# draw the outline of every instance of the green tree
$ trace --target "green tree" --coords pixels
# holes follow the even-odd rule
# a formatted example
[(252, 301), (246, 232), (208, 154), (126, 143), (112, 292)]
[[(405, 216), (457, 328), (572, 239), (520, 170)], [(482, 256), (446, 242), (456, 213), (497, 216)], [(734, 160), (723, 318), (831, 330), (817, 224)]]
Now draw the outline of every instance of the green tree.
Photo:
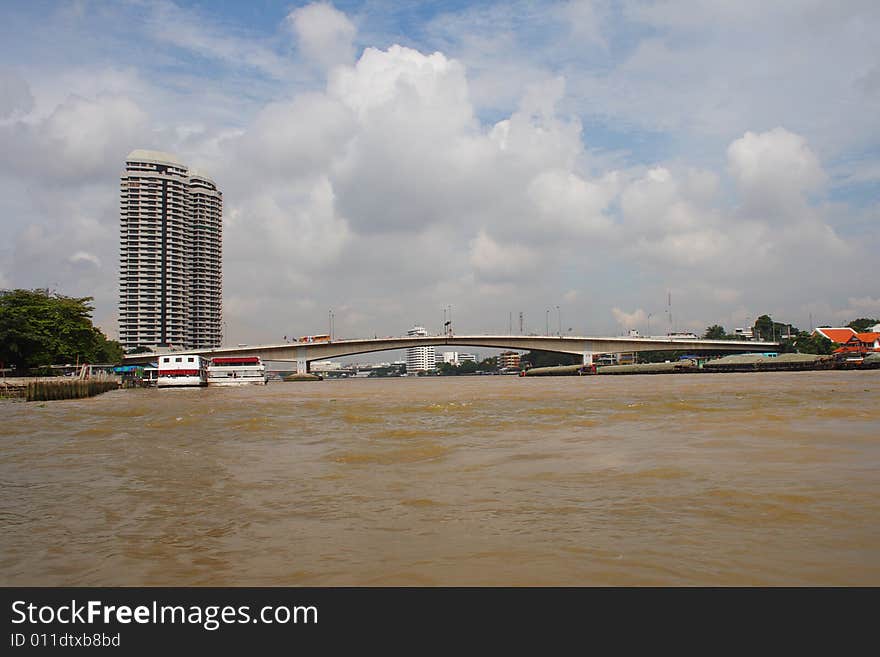
[(113, 340), (109, 340), (101, 333), (102, 342), (96, 354), (95, 362), (106, 363), (121, 363), (125, 353), (121, 344), (117, 341)]
[(722, 326), (716, 324), (711, 326), (707, 327), (703, 337), (706, 339), (722, 340), (729, 337)]
[(811, 334), (803, 331), (801, 331), (789, 341), (783, 342), (783, 347), (790, 347), (782, 349), (782, 351), (789, 351), (789, 348), (800, 353), (823, 355), (831, 354), (836, 345), (826, 338), (816, 333)]
[(441, 375), (447, 376), (457, 374), (457, 368), (451, 363), (445, 362), (441, 362), (437, 367)]
[(866, 332), (870, 328), (880, 322), (880, 320), (873, 318), (859, 318), (849, 323), (847, 326), (858, 332)]
[(478, 364), (473, 361), (464, 361), (460, 363), (457, 369), (459, 374), (471, 374), (475, 373), (478, 369)]
[(118, 342), (108, 340), (101, 331), (91, 323), (93, 297), (68, 297), (42, 289), (29, 290), (17, 289), (13, 290), (0, 290), (0, 360), (21, 370), (47, 365), (79, 362), (120, 362), (123, 351)]
[(668, 361), (673, 362), (678, 361), (681, 356), (688, 355), (692, 352), (677, 350), (675, 351), (646, 351), (638, 354), (638, 361), (641, 363), (660, 363)]
[(494, 371), (498, 369), (498, 360), (497, 356), (493, 356), (484, 359), (480, 362), (478, 366), (478, 370), (483, 371)]
[(567, 365), (580, 364), (582, 361), (582, 357), (578, 355), (543, 351), (531, 351), (521, 356), (521, 365), (524, 367), (527, 363), (529, 367), (547, 367), (561, 365)]
[(438, 365), (438, 369), (441, 375), (447, 376), (451, 375), (455, 376), (465, 374), (474, 374), (480, 367), (476, 362), (470, 361), (463, 361), (457, 366), (450, 363), (442, 363)]
[(757, 318), (753, 327), (754, 336), (759, 340), (768, 341), (772, 340), (773, 336), (773, 321), (769, 315), (762, 315)]
[(799, 332), (797, 328), (790, 324), (773, 321), (769, 315), (761, 315), (756, 321), (753, 328), (753, 332), (756, 339), (767, 341), (780, 341), (783, 337), (791, 335), (792, 337), (798, 335)]

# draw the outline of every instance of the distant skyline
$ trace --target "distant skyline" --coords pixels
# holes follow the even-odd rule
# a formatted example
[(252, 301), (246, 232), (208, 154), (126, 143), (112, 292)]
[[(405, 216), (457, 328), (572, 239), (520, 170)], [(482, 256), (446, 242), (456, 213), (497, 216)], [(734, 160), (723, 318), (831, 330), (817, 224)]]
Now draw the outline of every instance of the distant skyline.
[(47, 287), (74, 296), (95, 295), (95, 320), (111, 338), (117, 336), (119, 178), (126, 153), (137, 148), (166, 151), (211, 174), (224, 193), (224, 314), (226, 343), (280, 342), (282, 336), (326, 333), (330, 308), (337, 337), (403, 334), (416, 323), (437, 334), (450, 304), (458, 333), (505, 333), (523, 311), (526, 332), (543, 332), (549, 317), (574, 334), (664, 333), (669, 292), (676, 330), (699, 332), (717, 322), (732, 332), (766, 312), (802, 328), (880, 314), (877, 268), (880, 239), (880, 7), (876, 2), (574, 2), (478, 2), (197, 3), (129, 1), (125, 2), (0, 2), (0, 233), (0, 287)]

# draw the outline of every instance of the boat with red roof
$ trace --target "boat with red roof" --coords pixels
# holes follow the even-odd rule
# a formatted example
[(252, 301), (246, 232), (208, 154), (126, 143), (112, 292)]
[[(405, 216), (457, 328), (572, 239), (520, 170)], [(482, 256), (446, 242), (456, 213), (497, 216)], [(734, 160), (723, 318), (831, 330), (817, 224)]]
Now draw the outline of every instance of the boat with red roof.
[(160, 356), (158, 365), (157, 388), (169, 388), (203, 386), (207, 384), (205, 359), (198, 355), (192, 354), (173, 354)]
[(209, 386), (266, 385), (268, 380), (265, 366), (259, 357), (215, 357), (210, 360), (207, 370), (207, 382)]

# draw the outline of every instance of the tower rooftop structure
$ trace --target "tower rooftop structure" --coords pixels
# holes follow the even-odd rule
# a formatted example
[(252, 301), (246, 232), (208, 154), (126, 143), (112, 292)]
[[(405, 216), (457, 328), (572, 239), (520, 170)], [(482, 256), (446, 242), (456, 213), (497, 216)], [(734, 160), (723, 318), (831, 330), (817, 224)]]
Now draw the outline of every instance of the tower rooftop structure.
[(130, 152), (126, 157), (126, 161), (144, 161), (171, 164), (181, 166), (185, 166), (176, 155), (161, 151), (141, 149), (137, 149)]

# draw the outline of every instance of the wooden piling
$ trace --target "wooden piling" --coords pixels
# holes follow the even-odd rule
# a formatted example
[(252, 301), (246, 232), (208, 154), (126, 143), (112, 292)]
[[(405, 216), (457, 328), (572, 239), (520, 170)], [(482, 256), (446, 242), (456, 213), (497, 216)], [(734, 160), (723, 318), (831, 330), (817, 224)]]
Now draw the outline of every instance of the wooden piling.
[(72, 380), (65, 379), (58, 379), (49, 381), (41, 380), (27, 382), (25, 389), (25, 400), (30, 401), (50, 401), (66, 399), (80, 399), (95, 396), (104, 392), (120, 387), (119, 382), (113, 379)]

